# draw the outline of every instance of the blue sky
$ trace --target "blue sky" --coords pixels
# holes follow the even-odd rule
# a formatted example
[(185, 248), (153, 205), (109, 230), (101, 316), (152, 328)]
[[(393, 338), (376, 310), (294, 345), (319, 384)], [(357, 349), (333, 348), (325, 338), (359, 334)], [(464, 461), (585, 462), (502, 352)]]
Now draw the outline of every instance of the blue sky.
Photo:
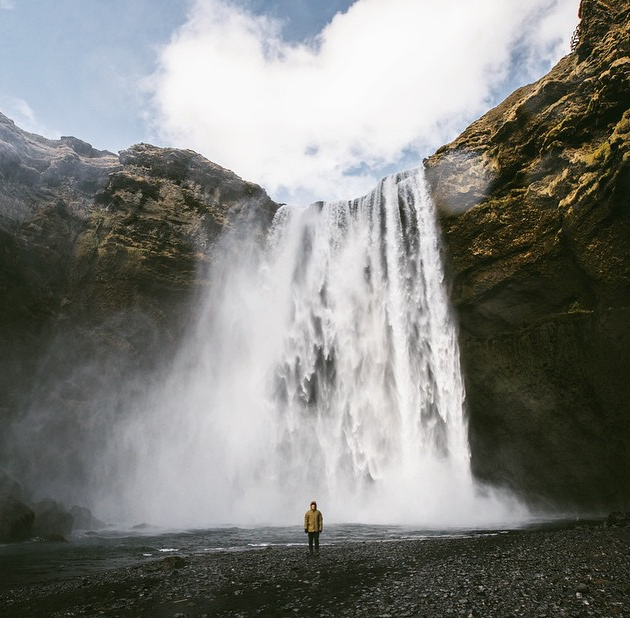
[[(50, 136), (73, 135), (92, 143), (95, 147), (117, 151), (140, 141), (164, 142), (145, 120), (146, 95), (141, 90), (142, 79), (156, 69), (159, 48), (167, 44), (174, 31), (183, 25), (193, 4), (192, 0), (0, 0), (0, 110), (25, 128)], [(348, 8), (353, 0), (252, 0), (246, 3), (254, 14), (271, 16), (285, 20), (283, 34), (288, 41), (296, 41), (314, 37), (337, 12)]]
[(383, 174), (419, 164), (423, 156), (457, 135), (467, 124), (500, 101), (515, 87), (539, 78), (568, 50), (570, 35), (576, 25), (579, 0), (440, 0), (251, 0), (0, 0), (0, 110), (23, 128), (53, 138), (70, 134), (114, 152), (140, 141), (193, 149), (245, 178), (262, 184), (277, 200), (307, 202), (317, 199), (352, 198), (368, 190)]

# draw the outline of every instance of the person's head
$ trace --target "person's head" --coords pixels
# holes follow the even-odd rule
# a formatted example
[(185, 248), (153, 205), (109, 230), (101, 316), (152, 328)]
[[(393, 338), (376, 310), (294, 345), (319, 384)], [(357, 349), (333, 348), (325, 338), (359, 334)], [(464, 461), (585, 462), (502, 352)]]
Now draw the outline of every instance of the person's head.
[(316, 510), (317, 506), (316, 502), (314, 501), (313, 500), (310, 504), (310, 509), (312, 510)]

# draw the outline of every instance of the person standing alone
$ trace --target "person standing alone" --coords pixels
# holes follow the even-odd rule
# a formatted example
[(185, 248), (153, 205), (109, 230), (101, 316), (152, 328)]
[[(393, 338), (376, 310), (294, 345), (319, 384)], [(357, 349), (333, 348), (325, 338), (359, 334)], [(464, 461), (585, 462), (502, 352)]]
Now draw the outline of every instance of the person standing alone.
[(309, 550), (312, 555), (314, 550), (316, 554), (319, 554), (319, 535), (323, 529), (323, 517), (321, 512), (317, 509), (317, 505), (315, 501), (311, 501), (309, 510), (305, 513), (304, 520), (304, 529), (306, 534), (308, 532)]

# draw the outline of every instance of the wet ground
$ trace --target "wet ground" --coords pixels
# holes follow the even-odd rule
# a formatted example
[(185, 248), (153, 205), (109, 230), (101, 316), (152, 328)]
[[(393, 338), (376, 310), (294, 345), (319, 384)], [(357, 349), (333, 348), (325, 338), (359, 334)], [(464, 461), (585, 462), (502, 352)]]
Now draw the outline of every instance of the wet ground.
[(7, 618), (88, 616), (112, 618), (144, 617), (148, 618), (294, 616), (395, 618), (488, 617), (630, 617), (630, 528), (610, 528), (598, 523), (561, 529), (524, 530), (446, 538), (346, 541), (322, 546), (320, 556), (309, 556), (306, 546), (276, 545), (238, 550), (152, 556), (137, 564), (70, 573), (59, 572), (54, 576), (28, 581), (0, 582), (0, 615)]

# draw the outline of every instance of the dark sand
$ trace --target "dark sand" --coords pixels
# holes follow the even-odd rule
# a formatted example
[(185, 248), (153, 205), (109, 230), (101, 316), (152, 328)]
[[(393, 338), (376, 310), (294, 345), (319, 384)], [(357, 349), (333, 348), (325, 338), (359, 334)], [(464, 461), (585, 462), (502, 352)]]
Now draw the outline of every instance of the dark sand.
[(309, 557), (306, 547), (282, 547), (184, 557), (185, 564), (175, 569), (174, 558), (72, 578), (59, 577), (58, 581), (7, 588), (0, 583), (0, 617), (5, 618), (90, 616), (111, 618), (144, 617), (151, 618), (279, 616), (368, 617), (531, 617), (630, 617), (630, 528), (609, 528), (599, 523), (560, 530), (516, 531), (490, 536), (407, 541), (352, 543), (322, 546), (320, 557)]

